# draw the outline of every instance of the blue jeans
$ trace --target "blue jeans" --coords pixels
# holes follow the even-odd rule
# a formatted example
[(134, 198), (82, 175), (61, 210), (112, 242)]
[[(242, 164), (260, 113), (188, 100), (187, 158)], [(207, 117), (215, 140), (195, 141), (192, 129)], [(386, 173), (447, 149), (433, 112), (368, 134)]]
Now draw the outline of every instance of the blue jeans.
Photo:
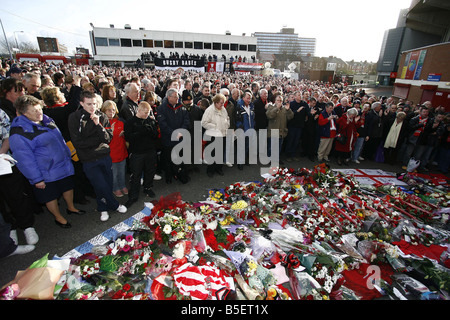
[(113, 184), (113, 190), (115, 191), (124, 189), (126, 186), (126, 159), (120, 162), (112, 163)]
[(420, 160), (420, 167), (422, 168), (426, 167), (431, 156), (431, 154), (434, 149), (434, 147), (433, 146), (423, 145), (417, 145), (413, 155), (416, 160)]
[(356, 141), (354, 146), (354, 150), (352, 152), (352, 161), (354, 161), (358, 160), (359, 157), (363, 148), (364, 143), (365, 139), (365, 137), (358, 137)]
[(113, 194), (113, 185), (112, 162), (111, 157), (108, 155), (104, 157), (96, 160), (83, 163), (83, 169), (87, 177), (91, 183), (94, 189), (96, 196), (97, 206), (97, 210), (101, 212), (102, 211), (115, 210), (119, 207), (119, 203), (116, 199)]
[(286, 140), (286, 149), (285, 149), (287, 157), (294, 157), (296, 154), (299, 143), (301, 138), (302, 132), (302, 128), (289, 127), (288, 130), (288, 134)]

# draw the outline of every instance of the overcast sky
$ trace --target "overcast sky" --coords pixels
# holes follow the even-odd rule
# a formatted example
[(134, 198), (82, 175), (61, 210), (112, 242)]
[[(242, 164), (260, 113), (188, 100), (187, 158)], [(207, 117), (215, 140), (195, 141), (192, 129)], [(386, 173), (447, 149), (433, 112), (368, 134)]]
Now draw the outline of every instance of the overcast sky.
[(255, 32), (278, 32), (284, 27), (294, 28), (299, 37), (316, 37), (316, 56), (334, 56), (347, 60), (377, 62), (385, 30), (396, 27), (400, 9), (410, 8), (411, 0), (316, 0), (228, 1), (178, 0), (166, 1), (110, 0), (92, 1), (16, 0), (4, 9), (0, 8), (0, 17), (7, 37), (16, 37), (19, 42), (28, 41), (37, 46), (36, 36), (57, 37), (58, 41), (67, 46), (71, 55), (78, 45), (92, 50), (89, 38), (90, 23), (97, 27), (108, 27), (113, 23), (117, 29), (129, 23), (134, 30), (143, 27), (148, 30), (178, 31), (223, 34), (228, 30), (234, 35), (245, 33), (249, 36)]

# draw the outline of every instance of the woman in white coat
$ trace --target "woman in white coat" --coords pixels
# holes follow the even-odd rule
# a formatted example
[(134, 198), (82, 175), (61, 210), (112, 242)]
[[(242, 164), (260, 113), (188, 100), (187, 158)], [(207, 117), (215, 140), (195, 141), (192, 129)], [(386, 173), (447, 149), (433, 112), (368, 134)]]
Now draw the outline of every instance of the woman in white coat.
[(230, 123), (229, 117), (224, 105), (226, 98), (223, 94), (218, 94), (213, 97), (212, 102), (213, 102), (205, 111), (202, 117), (201, 124), (205, 131), (205, 140), (208, 141), (204, 151), (204, 158), (208, 164), (207, 169), (207, 175), (212, 178), (215, 172), (220, 175), (223, 175), (222, 167), (224, 162), (225, 140)]

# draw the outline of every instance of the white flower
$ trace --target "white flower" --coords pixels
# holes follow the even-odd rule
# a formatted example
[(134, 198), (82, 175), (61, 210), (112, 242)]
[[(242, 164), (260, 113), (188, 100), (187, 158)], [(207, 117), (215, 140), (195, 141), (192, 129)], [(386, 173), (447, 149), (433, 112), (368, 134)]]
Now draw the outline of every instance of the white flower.
[(206, 225), (206, 229), (208, 229), (215, 230), (217, 227), (217, 220), (213, 220), (212, 222), (207, 222)]
[(195, 214), (190, 211), (189, 210), (186, 214), (186, 223), (191, 224), (193, 224), (195, 220), (196, 217)]
[(163, 229), (163, 232), (167, 234), (170, 234), (172, 231), (172, 227), (168, 224), (166, 224)]

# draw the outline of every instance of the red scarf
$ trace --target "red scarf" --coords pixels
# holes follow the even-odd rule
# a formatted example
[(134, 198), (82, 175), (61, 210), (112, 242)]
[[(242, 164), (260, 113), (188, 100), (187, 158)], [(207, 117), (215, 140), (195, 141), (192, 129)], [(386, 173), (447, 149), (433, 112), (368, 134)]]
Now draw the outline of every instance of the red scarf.
[(47, 106), (47, 108), (53, 108), (66, 106), (68, 103), (69, 102), (65, 102), (63, 103), (57, 103), (51, 106)]
[(424, 126), (419, 128), (414, 132), (414, 136), (419, 136), (423, 131), (425, 126), (426, 126), (428, 119), (429, 118), (424, 119), (423, 120), (421, 116), (419, 116), (419, 123), (424, 123)]

